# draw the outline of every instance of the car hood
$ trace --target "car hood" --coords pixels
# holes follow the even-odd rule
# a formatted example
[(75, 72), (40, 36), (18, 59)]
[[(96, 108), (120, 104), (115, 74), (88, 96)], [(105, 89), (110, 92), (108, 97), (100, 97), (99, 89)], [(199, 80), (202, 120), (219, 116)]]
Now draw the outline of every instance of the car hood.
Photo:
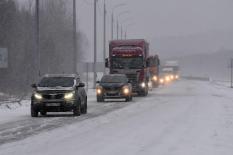
[(100, 87), (101, 86), (104, 88), (120, 88), (124, 86), (126, 84), (124, 83), (100, 83)]
[(37, 87), (37, 91), (41, 92), (52, 91), (57, 92), (55, 91), (62, 92), (71, 91), (75, 89), (72, 87)]

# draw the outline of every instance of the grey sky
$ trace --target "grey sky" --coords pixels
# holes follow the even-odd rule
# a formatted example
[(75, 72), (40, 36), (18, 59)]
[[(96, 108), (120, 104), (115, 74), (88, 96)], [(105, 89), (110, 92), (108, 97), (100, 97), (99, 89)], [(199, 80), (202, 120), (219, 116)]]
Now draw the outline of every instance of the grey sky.
[[(150, 41), (154, 38), (168, 36), (185, 36), (190, 34), (203, 33), (211, 31), (228, 30), (233, 29), (233, 21), (232, 17), (233, 11), (233, 0), (106, 0), (108, 12), (108, 27), (110, 24), (110, 11), (113, 6), (121, 3), (125, 3), (127, 5), (120, 8), (116, 11), (116, 15), (123, 11), (129, 10), (131, 13), (121, 16), (120, 20), (123, 20), (129, 17), (133, 17), (128, 23), (132, 22), (136, 24), (129, 27), (128, 34), (130, 38), (145, 38)], [(92, 35), (93, 37), (93, 0), (78, 0), (78, 16), (79, 26), (80, 30), (84, 31), (88, 37), (91, 46), (93, 42)], [(99, 0), (98, 5), (98, 33), (99, 37), (98, 42), (98, 49), (101, 53), (102, 49), (102, 10), (103, 0)], [(109, 26), (107, 32), (110, 36), (110, 32)], [(88, 50), (92, 51), (92, 47)]]

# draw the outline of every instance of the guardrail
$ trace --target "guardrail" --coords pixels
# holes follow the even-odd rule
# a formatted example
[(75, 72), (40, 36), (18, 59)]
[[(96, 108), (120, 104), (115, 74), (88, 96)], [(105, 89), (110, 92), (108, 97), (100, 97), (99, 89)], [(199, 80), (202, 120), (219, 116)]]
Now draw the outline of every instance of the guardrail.
[(206, 77), (194, 76), (181, 76), (181, 78), (188, 80), (192, 80), (205, 81), (210, 81), (210, 77)]

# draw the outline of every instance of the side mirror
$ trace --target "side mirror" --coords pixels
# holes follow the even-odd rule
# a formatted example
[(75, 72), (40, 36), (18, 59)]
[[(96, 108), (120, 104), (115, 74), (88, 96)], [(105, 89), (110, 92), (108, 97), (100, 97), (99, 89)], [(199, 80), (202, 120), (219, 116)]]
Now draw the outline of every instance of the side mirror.
[(75, 88), (84, 87), (85, 87), (85, 84), (83, 83), (79, 83), (79, 85)]
[(101, 83), (99, 82), (101, 81), (96, 81), (97, 84)]
[(107, 57), (105, 60), (105, 67), (108, 68), (109, 68), (109, 59)]
[(33, 88), (37, 88), (37, 85), (35, 84), (31, 84), (32, 89)]
[(132, 83), (132, 80), (128, 80), (128, 83)]

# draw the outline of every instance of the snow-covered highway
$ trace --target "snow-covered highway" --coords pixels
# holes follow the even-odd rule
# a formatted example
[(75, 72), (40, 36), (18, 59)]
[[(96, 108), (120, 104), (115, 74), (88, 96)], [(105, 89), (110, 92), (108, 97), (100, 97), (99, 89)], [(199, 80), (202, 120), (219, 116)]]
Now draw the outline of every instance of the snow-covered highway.
[[(31, 118), (29, 115), (29, 107), (24, 107), (14, 110), (18, 112), (12, 116), (13, 112), (2, 113), (0, 116), (5, 117), (4, 121), (0, 121), (0, 155), (24, 155), (28, 154), (39, 155), (58, 155), (66, 154), (70, 155), (74, 154), (87, 155), (117, 155), (121, 154), (128, 155), (135, 155), (139, 154), (152, 155), (220, 155), (233, 155), (233, 149), (233, 90), (227, 87), (208, 82), (185, 80), (181, 80), (167, 86), (154, 89), (147, 98), (136, 97), (132, 103), (116, 102), (96, 103), (94, 94), (90, 94), (88, 103), (89, 107), (88, 114), (80, 117), (49, 117)], [(6, 117), (11, 118), (7, 121)]]

